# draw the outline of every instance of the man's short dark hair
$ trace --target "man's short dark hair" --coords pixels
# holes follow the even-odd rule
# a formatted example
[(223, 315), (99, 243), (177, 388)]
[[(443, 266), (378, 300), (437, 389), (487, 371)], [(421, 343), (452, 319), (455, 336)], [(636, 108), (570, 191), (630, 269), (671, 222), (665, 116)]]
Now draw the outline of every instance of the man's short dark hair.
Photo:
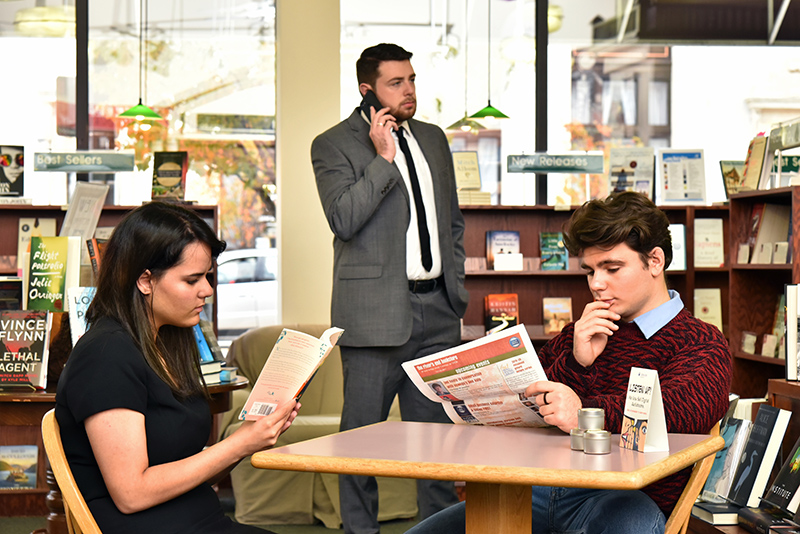
[(631, 191), (612, 193), (607, 198), (590, 200), (577, 209), (563, 228), (565, 245), (570, 254), (577, 256), (590, 247), (610, 249), (619, 244), (624, 243), (639, 254), (643, 264), (647, 266), (650, 254), (655, 247), (659, 247), (664, 251), (666, 269), (671, 263), (673, 255), (671, 235), (669, 229), (669, 221), (664, 212), (643, 194)]
[(388, 61), (402, 61), (409, 60), (414, 55), (396, 44), (382, 43), (365, 49), (356, 63), (357, 79), (359, 84), (365, 83), (373, 87), (378, 76), (378, 69), (381, 62)]

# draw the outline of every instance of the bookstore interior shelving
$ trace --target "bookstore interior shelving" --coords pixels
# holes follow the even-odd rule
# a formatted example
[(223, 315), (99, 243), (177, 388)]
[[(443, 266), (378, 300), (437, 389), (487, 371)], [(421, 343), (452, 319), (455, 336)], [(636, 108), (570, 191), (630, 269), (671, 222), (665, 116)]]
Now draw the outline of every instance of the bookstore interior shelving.
[[(49, 512), (45, 502), (50, 489), (45, 467), (45, 456), (41, 436), (40, 421), (45, 412), (54, 406), (55, 383), (49, 378), (47, 392), (37, 393), (0, 392), (0, 445), (36, 444), (39, 451), (36, 488), (30, 490), (18, 489), (0, 489), (0, 509), (6, 516), (46, 516)], [(18, 239), (17, 234), (19, 218), (52, 218), (56, 220), (56, 232), (60, 231), (66, 215), (66, 207), (57, 206), (5, 205), (0, 208), (0, 276), (16, 276), (16, 263), (11, 261), (17, 254)], [(106, 205), (103, 209), (97, 227), (114, 226), (134, 207)], [(218, 206), (193, 206), (189, 208), (194, 210), (213, 228), (218, 228)], [(58, 321), (54, 320), (54, 331), (51, 335), (51, 359), (67, 356), (57, 354), (53, 343)]]

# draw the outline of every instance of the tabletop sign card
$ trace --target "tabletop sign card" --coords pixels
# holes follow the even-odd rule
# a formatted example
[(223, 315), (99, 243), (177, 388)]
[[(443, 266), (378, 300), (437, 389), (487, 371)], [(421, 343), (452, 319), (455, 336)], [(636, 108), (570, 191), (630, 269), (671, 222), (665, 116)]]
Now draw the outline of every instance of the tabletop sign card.
[(669, 446), (663, 402), (657, 370), (632, 367), (631, 371), (624, 410), (620, 442), (620, 447), (645, 452), (652, 452), (669, 451)]

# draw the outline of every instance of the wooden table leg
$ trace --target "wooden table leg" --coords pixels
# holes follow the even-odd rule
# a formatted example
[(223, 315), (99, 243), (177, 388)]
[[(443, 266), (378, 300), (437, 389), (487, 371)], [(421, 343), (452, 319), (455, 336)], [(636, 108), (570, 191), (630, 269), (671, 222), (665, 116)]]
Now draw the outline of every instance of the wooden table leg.
[(532, 515), (531, 503), (532, 495), (531, 485), (509, 485), (466, 482), (466, 530), (468, 534), (473, 533), (501, 532), (505, 534), (523, 533), (527, 534), (531, 533)]

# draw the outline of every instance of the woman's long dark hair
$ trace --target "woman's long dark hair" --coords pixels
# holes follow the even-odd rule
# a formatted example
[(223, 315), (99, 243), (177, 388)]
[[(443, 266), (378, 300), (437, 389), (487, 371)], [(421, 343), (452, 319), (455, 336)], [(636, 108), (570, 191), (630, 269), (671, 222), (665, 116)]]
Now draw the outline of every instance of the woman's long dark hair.
[(159, 329), (157, 336), (153, 335), (154, 321), (152, 308), (148, 303), (148, 298), (138, 290), (137, 281), (144, 272), (149, 270), (153, 278), (157, 278), (180, 261), (185, 247), (197, 241), (208, 246), (214, 259), (225, 249), (225, 242), (218, 239), (210, 226), (195, 213), (177, 205), (160, 202), (151, 202), (130, 212), (115, 229), (103, 251), (95, 295), (87, 311), (87, 321), (91, 324), (104, 317), (112, 318), (127, 330), (143, 354), (150, 367), (181, 397), (204, 393), (199, 365), (198, 352), (192, 329), (165, 325)]

